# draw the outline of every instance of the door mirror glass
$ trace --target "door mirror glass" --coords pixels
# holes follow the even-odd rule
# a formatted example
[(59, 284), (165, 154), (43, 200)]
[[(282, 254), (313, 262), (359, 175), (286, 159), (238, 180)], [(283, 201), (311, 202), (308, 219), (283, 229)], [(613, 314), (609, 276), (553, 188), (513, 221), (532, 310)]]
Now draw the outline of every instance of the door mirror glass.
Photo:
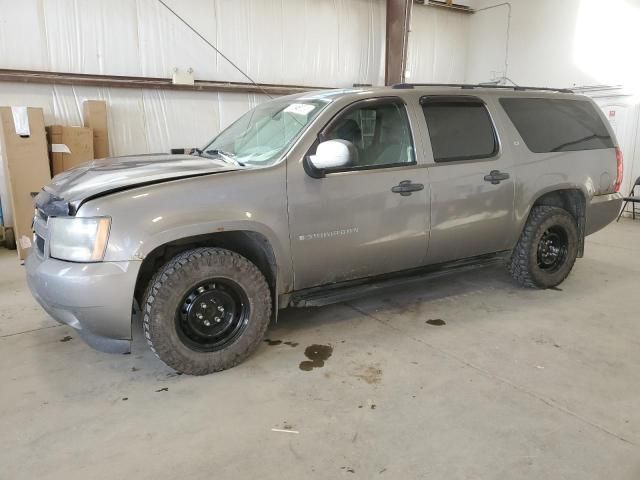
[(353, 165), (357, 160), (357, 150), (351, 141), (339, 139), (321, 142), (317, 147), (316, 153), (305, 158), (304, 166), (308, 174), (315, 178), (320, 178), (324, 177), (327, 170), (337, 170), (347, 168)]

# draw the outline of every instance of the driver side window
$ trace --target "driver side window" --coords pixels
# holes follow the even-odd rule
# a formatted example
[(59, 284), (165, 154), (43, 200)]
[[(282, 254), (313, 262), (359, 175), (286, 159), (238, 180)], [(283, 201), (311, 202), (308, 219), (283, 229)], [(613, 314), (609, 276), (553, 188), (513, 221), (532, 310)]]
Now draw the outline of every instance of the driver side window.
[(415, 163), (414, 147), (407, 115), (405, 107), (401, 102), (380, 102), (370, 103), (364, 102), (363, 106), (349, 109), (339, 117), (332, 122), (324, 133), (324, 140), (343, 140), (353, 144), (355, 155), (349, 168), (372, 168)]

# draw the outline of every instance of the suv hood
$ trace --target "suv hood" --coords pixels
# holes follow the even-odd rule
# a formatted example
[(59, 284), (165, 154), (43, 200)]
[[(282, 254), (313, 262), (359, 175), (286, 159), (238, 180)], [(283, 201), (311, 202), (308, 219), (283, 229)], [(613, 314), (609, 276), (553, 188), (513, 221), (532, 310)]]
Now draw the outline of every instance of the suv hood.
[(158, 183), (188, 177), (237, 170), (237, 167), (220, 160), (188, 155), (154, 154), (108, 158), (86, 163), (55, 176), (51, 183), (43, 189), (49, 193), (62, 198), (68, 202), (76, 205), (86, 199), (110, 192), (123, 190), (145, 184)]

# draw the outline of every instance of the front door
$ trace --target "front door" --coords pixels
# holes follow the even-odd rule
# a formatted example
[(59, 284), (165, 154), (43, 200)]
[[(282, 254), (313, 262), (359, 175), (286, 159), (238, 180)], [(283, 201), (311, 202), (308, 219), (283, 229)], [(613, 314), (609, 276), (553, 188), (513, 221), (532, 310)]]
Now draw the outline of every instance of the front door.
[(420, 99), (431, 145), (433, 162), (428, 169), (431, 189), (431, 228), (429, 244), (428, 263), (438, 263), (502, 251), (511, 248), (514, 220), (514, 171), (512, 158), (501, 148), (497, 132), (488, 108), (483, 100), (474, 96), (428, 96)]
[(291, 243), (295, 290), (417, 267), (425, 263), (428, 234), (428, 198), (429, 192), (426, 169), (421, 167), (417, 161), (409, 116), (405, 105), (399, 98), (360, 100), (346, 108), (325, 127), (318, 140), (342, 139), (352, 143), (355, 154), (352, 164), (337, 171), (327, 171), (325, 178), (313, 178), (306, 174), (301, 163), (292, 161), (288, 166), (287, 181)]

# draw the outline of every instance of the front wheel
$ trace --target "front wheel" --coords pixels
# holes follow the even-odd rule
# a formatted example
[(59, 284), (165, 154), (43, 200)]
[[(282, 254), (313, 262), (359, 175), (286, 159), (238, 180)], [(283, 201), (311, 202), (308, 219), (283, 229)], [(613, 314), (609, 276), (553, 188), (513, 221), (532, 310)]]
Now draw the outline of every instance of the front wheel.
[(579, 235), (576, 220), (571, 214), (562, 208), (550, 206), (539, 206), (532, 209), (524, 229), (510, 259), (509, 268), (512, 277), (520, 284), (527, 287), (550, 288), (560, 284), (569, 274), (573, 267), (577, 256)]
[(150, 282), (143, 301), (143, 325), (145, 337), (151, 348), (162, 361), (179, 372), (196, 375), (202, 375), (230, 368), (245, 360), (259, 345), (268, 326), (271, 313), (271, 299), (269, 287), (263, 275), (255, 265), (245, 258), (228, 250), (217, 248), (198, 248), (181, 253), (159, 269)]

